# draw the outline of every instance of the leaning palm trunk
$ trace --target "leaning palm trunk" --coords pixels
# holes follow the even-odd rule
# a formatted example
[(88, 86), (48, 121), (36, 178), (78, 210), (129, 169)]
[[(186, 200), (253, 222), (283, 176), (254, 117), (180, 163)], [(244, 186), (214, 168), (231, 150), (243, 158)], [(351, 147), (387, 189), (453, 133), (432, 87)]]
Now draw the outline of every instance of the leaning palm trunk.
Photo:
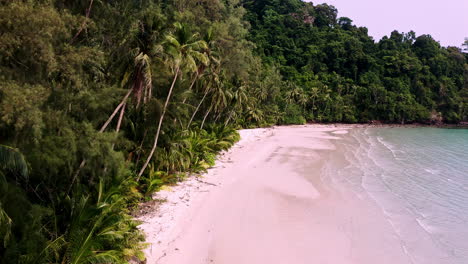
[(132, 92), (132, 89), (130, 89), (121, 102), (116, 108), (112, 114), (101, 128), (99, 132), (102, 133), (106, 129), (109, 124), (113, 119), (120, 109), (125, 105), (128, 98)]
[[(116, 129), (116, 134), (117, 136), (120, 130), (121, 125), (125, 110), (126, 106), (126, 104), (125, 102), (123, 106), (122, 106), (118, 121)], [(112, 145), (112, 149), (114, 149), (115, 143), (115, 141)]]
[(118, 133), (120, 130), (121, 125), (125, 110), (126, 106), (126, 104), (125, 102), (121, 110), (121, 111), (117, 125), (116, 129), (116, 133)]
[(214, 121), (215, 123), (220, 119), (222, 114), (224, 113), (222, 111), (220, 112), (219, 113), (216, 117)]
[[(114, 111), (99, 131), (99, 133), (103, 133), (107, 127), (121, 108), (125, 105), (128, 98), (132, 92), (132, 89), (130, 89), (125, 96), (119, 105), (116, 107)], [(86, 159), (83, 159), (74, 175), (71, 183), (67, 191), (67, 195), (70, 192), (81, 170), (86, 164)], [(121, 114), (119, 119), (118, 128), (119, 130), (121, 121), (123, 115), (123, 111), (122, 109)], [(113, 145), (112, 148), (114, 147)]]
[[(118, 121), (116, 128), (115, 135), (116, 133), (116, 139), (118, 136), (118, 134), (120, 130), (121, 125), (125, 110), (126, 106), (126, 102), (125, 101), (120, 111), (120, 113)], [(114, 150), (115, 144), (115, 142), (113, 142), (111, 148), (113, 150)], [(107, 166), (105, 167), (104, 168), (104, 174), (106, 174), (107, 170)]]
[[(196, 75), (193, 80), (188, 90), (191, 91), (198, 77), (198, 73), (197, 71)], [(184, 98), (182, 102), (182, 104), (186, 104), (185, 103), (187, 99), (188, 98)], [(178, 120), (177, 121), (177, 117), (174, 121), (174, 125)], [(181, 127), (183, 130), (183, 126), (180, 120), (179, 121), (181, 123)]]
[(204, 124), (206, 120), (206, 119), (211, 111), (212, 110), (212, 106), (210, 106), (210, 107), (206, 113), (203, 119), (202, 123), (200, 127), (200, 129), (203, 129)]
[(145, 163), (140, 171), (138, 175), (137, 180), (138, 181), (144, 172), (149, 163), (152, 158), (157, 147), (157, 145), (161, 129), (162, 124), (167, 108), (172, 92), (179, 74), (179, 67), (177, 67), (175, 75), (172, 83), (167, 97), (164, 106), (163, 111), (160, 118), (157, 131), (156, 133), (154, 142), (153, 147)]
[(224, 124), (224, 126), (227, 126), (232, 117), (232, 113), (231, 111), (227, 119)]
[[(188, 90), (191, 91), (195, 83), (198, 78), (198, 70)], [(184, 104), (186, 102), (187, 98), (184, 98), (182, 102)]]
[(197, 107), (192, 115), (190, 120), (187, 126), (187, 128), (188, 130), (194, 118), (199, 110), (207, 95), (209, 91), (209, 89), (207, 89), (207, 91), (205, 93), (203, 97), (197, 106)]

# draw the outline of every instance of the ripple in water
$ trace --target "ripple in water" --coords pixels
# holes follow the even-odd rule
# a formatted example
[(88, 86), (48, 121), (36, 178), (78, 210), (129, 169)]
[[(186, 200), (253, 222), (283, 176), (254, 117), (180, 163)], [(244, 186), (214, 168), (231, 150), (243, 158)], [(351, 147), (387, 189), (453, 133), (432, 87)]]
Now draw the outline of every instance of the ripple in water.
[(401, 239), (403, 247), (414, 263), (445, 263), (468, 264), (468, 129), (408, 128), (363, 128), (351, 130), (349, 140), (342, 144), (348, 165), (337, 172), (334, 177), (333, 182), (345, 184), (361, 197), (364, 191), (378, 204)]

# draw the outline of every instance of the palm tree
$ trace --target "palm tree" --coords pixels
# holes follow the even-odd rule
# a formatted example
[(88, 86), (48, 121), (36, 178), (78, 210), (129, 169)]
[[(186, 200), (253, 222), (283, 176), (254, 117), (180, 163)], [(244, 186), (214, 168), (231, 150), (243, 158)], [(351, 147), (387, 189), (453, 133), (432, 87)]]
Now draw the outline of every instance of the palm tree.
[(247, 116), (249, 120), (252, 120), (258, 123), (263, 120), (264, 116), (263, 111), (260, 109), (254, 106), (247, 106), (246, 113)]
[[(121, 70), (124, 72), (121, 84), (122, 87), (127, 87), (129, 90), (120, 103), (114, 110), (112, 114), (101, 128), (99, 132), (103, 132), (118, 112), (120, 109), (122, 117), (129, 96), (133, 94), (134, 100), (136, 104), (136, 108), (139, 108), (141, 101), (146, 104), (152, 96), (152, 59), (159, 56), (164, 51), (160, 44), (164, 37), (165, 25), (160, 17), (149, 10), (138, 23), (138, 31), (124, 42), (131, 48), (127, 56), (122, 56)], [(119, 130), (120, 121), (116, 130)]]
[(183, 25), (179, 23), (175, 23), (175, 27), (176, 29), (175, 34), (168, 34), (166, 37), (166, 53), (169, 57), (168, 61), (172, 67), (174, 75), (159, 121), (152, 149), (138, 175), (137, 181), (141, 177), (153, 156), (156, 149), (162, 125), (171, 96), (173, 89), (178, 78), (181, 73), (181, 68), (188, 72), (194, 72), (198, 70), (196, 60), (206, 65), (208, 62), (207, 56), (199, 51), (206, 48), (206, 42), (202, 40), (197, 40), (197, 34), (190, 35), (187, 26)]
[(211, 101), (210, 106), (204, 116), (201, 124), (200, 129), (202, 129), (209, 114), (214, 110), (214, 112), (218, 114), (218, 118), (222, 113), (223, 111), (227, 106), (228, 102), (228, 98), (232, 97), (232, 95), (225, 87), (224, 83), (217, 78), (217, 81), (213, 83), (213, 87), (211, 90)]
[(248, 102), (249, 96), (248, 98), (247, 91), (247, 86), (243, 85), (233, 92), (231, 101), (231, 105), (229, 113), (225, 122), (224, 125), (227, 126), (230, 121), (233, 117), (237, 116), (237, 114), (241, 113), (243, 109), (243, 105)]
[[(134, 66), (125, 74), (122, 82), (123, 86), (128, 86), (130, 87), (126, 94), (118, 106), (116, 107), (111, 115), (98, 132), (102, 134), (120, 110), (120, 114), (116, 129), (116, 133), (119, 132), (123, 117), (127, 101), (131, 94), (133, 94), (135, 98), (137, 107), (138, 109), (143, 93), (143, 100), (145, 104), (148, 101), (152, 93), (152, 79), (150, 59), (148, 55), (141, 52), (134, 58)], [(69, 193), (77, 179), (80, 172), (86, 164), (86, 159), (83, 159), (73, 177), (67, 192)]]
[(298, 103), (303, 104), (304, 98), (306, 98), (303, 89), (292, 82), (288, 82), (287, 84), (288, 88), (288, 91), (286, 95), (286, 100), (289, 104), (294, 103)]
[(315, 108), (315, 104), (317, 97), (318, 99), (319, 93), (319, 89), (316, 87), (312, 87), (314, 88), (311, 88), (310, 94), (312, 102), (312, 114), (314, 115)]
[(191, 124), (200, 108), (209, 92), (210, 92), (211, 88), (211, 81), (208, 81), (208, 83), (205, 87), (205, 91), (203, 96), (199, 103), (198, 104), (191, 117), (186, 127), (186, 129), (189, 129)]
[[(187, 91), (189, 93), (191, 92), (197, 80), (202, 76), (209, 65), (214, 62), (214, 63), (218, 62), (216, 58), (213, 57), (212, 49), (215, 42), (213, 41), (214, 37), (212, 28), (210, 27), (205, 35), (203, 39), (206, 45), (198, 51), (205, 55), (203, 58), (199, 58), (195, 57), (197, 60), (197, 64), (198, 68), (193, 75), (194, 75), (193, 79)], [(187, 130), (192, 122), (195, 115), (203, 101), (210, 89), (205, 89), (205, 92), (203, 98), (192, 115), (190, 120), (187, 126)], [(188, 27), (184, 26), (183, 32), (185, 36), (190, 34)], [(188, 97), (184, 97), (182, 104), (184, 105)], [(191, 38), (195, 38), (198, 34), (194, 34)], [(174, 123), (178, 122), (175, 118)]]
[(254, 95), (262, 102), (267, 100), (268, 96), (268, 86), (264, 83), (266, 82), (261, 82), (258, 87), (254, 90)]
[(329, 89), (327, 85), (324, 85), (324, 90), (321, 95), (321, 99), (323, 103), (324, 102), (325, 105), (323, 110), (322, 113), (327, 115), (327, 117), (329, 116), (328, 113), (330, 109), (330, 104), (332, 103), (331, 94), (331, 89)]
[[(110, 116), (100, 128), (99, 133), (103, 133), (120, 110), (120, 113), (116, 128), (116, 134), (118, 134), (124, 115), (128, 99), (132, 93), (136, 104), (136, 108), (139, 108), (142, 98), (145, 105), (152, 96), (152, 78), (151, 61), (152, 55), (158, 55), (162, 50), (162, 46), (158, 44), (160, 42), (161, 34), (163, 31), (163, 24), (160, 19), (152, 14), (150, 14), (141, 21), (139, 21), (139, 30), (137, 34), (129, 40), (131, 46), (137, 46), (129, 52), (129, 56), (124, 58), (123, 63), (125, 72), (121, 82), (121, 87), (127, 87), (128, 91)], [(73, 176), (72, 180), (67, 192), (69, 193), (77, 179), (80, 172), (86, 164), (86, 159), (83, 159)]]
[[(122, 86), (128, 86), (129, 90), (120, 103), (114, 110), (111, 115), (101, 128), (99, 132), (103, 132), (119, 111), (119, 110), (123, 113), (125, 109), (126, 103), (130, 95), (133, 94), (135, 98), (136, 104), (137, 109), (141, 102), (143, 96), (143, 102), (146, 103), (152, 95), (152, 76), (150, 58), (146, 53), (141, 52), (136, 55), (134, 59), (134, 63), (130, 70), (126, 72), (122, 81)], [(122, 113), (117, 124), (121, 124)], [(118, 125), (116, 130), (120, 129)]]
[(207, 96), (211, 91), (213, 84), (217, 85), (220, 81), (219, 76), (220, 70), (221, 72), (220, 61), (210, 52), (206, 53), (208, 54), (210, 60), (209, 69), (208, 73), (206, 74), (207, 78), (207, 83), (205, 87), (204, 85), (204, 93), (202, 98), (198, 104), (191, 117), (187, 125), (187, 129), (189, 128), (192, 122), (203, 103)]
[[(214, 36), (212, 28), (210, 27), (202, 40), (206, 42), (206, 47), (201, 51), (207, 56), (208, 60), (207, 61), (209, 62), (213, 60), (211, 49), (214, 43)], [(198, 61), (202, 63), (199, 63), (197, 71), (195, 71), (195, 75), (187, 91), (191, 91), (195, 83), (205, 70), (207, 66), (204, 62), (206, 61)], [(183, 103), (185, 103), (187, 98), (184, 98)]]

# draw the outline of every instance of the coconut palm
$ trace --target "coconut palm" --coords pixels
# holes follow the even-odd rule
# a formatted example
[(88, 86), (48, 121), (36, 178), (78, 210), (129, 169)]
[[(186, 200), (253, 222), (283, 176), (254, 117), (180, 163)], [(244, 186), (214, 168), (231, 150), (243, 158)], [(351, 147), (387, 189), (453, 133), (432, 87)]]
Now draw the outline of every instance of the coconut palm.
[(196, 108), (192, 114), (190, 119), (186, 127), (186, 129), (189, 129), (191, 124), (193, 121), (196, 115), (204, 101), (211, 89), (212, 83), (211, 85), (211, 81), (208, 81), (204, 88), (205, 89), (204, 94), (202, 98), (199, 103), (198, 103)]
[(313, 115), (315, 110), (316, 106), (315, 108), (315, 103), (319, 95), (319, 89), (316, 87), (312, 87), (310, 91), (310, 95), (312, 102), (312, 109), (311, 111)]
[(208, 116), (211, 112), (211, 111), (215, 111), (213, 112), (218, 115), (217, 118), (219, 118), (224, 110), (227, 106), (229, 100), (232, 96), (231, 92), (227, 89), (224, 83), (218, 79), (215, 79), (219, 81), (213, 83), (213, 86), (210, 92), (211, 93), (211, 97), (210, 106), (206, 112), (204, 116), (201, 124), (200, 129), (203, 129), (203, 127)]
[(132, 47), (127, 57), (122, 55), (121, 70), (124, 74), (121, 82), (121, 86), (128, 89), (128, 91), (118, 106), (114, 110), (112, 114), (101, 128), (99, 132), (103, 132), (119, 111), (121, 112), (116, 130), (119, 130), (121, 119), (123, 116), (128, 98), (132, 95), (137, 109), (139, 108), (142, 101), (145, 105), (152, 96), (152, 60), (160, 56), (163, 50), (161, 43), (164, 37), (165, 26), (159, 14), (148, 11), (138, 22), (138, 29), (132, 37), (125, 41), (128, 46)]
[[(214, 39), (213, 29), (210, 27), (202, 40), (206, 42), (206, 47), (202, 50), (201, 51), (205, 54), (207, 58), (207, 62), (216, 61), (214, 57), (212, 52), (214, 44), (215, 44)], [(204, 61), (199, 61), (197, 72), (196, 70), (194, 74), (195, 75), (188, 89), (188, 91), (192, 91), (192, 89), (195, 83), (201, 76), (204, 72), (206, 70), (207, 66)], [(183, 103), (185, 103), (187, 98), (184, 98)]]
[[(129, 97), (132, 95), (137, 109), (140, 105), (142, 100), (145, 105), (152, 96), (152, 68), (151, 63), (152, 59), (161, 53), (163, 49), (160, 43), (161, 36), (164, 31), (162, 22), (157, 15), (150, 12), (138, 22), (139, 29), (136, 35), (128, 40), (130, 46), (137, 46), (129, 52), (129, 56), (124, 56), (122, 64), (125, 72), (121, 82), (121, 86), (128, 89), (126, 94), (100, 129), (98, 133), (103, 133), (118, 113), (120, 112), (116, 128), (117, 135), (120, 129)], [(69, 193), (77, 179), (80, 172), (85, 166), (87, 161), (83, 159), (73, 176), (72, 180), (67, 192)]]
[(219, 74), (221, 70), (220, 66), (220, 62), (216, 57), (212, 56), (212, 53), (207, 53), (210, 59), (209, 70), (207, 71), (205, 81), (206, 79), (206, 85), (202, 87), (204, 89), (202, 98), (199, 102), (190, 119), (187, 125), (187, 129), (189, 128), (197, 113), (210, 92), (211, 92), (212, 88), (213, 85), (217, 85), (220, 81)]
[(208, 58), (200, 51), (207, 47), (206, 42), (202, 40), (197, 40), (198, 34), (190, 34), (187, 26), (179, 23), (175, 23), (176, 30), (174, 34), (169, 34), (166, 36), (165, 47), (166, 45), (165, 52), (168, 58), (167, 61), (171, 67), (174, 75), (159, 121), (152, 149), (138, 175), (138, 181), (144, 172), (153, 156), (156, 149), (162, 125), (168, 104), (169, 104), (173, 89), (179, 77), (182, 73), (181, 70), (184, 70), (185, 72), (192, 73), (198, 70), (197, 61), (206, 65), (208, 64)]
[[(202, 50), (199, 50), (204, 53), (208, 59), (208, 61), (203, 60), (199, 61), (198, 68), (195, 72), (194, 75), (195, 75), (188, 89), (188, 91), (192, 91), (192, 89), (196, 82), (204, 72), (205, 71), (207, 66), (206, 62), (210, 62), (212, 61), (214, 57), (213, 58), (212, 50), (214, 43), (213, 29), (209, 28), (207, 32), (203, 38), (203, 41), (205, 41), (206, 45)], [(182, 103), (186, 103), (187, 97), (183, 99)]]
[(232, 93), (232, 97), (230, 103), (230, 110), (228, 113), (227, 119), (225, 121), (224, 125), (227, 126), (231, 120), (231, 119), (235, 118), (238, 114), (242, 113), (243, 107), (244, 104), (248, 103), (249, 98), (247, 94), (248, 87), (246, 85), (242, 85)]
[[(123, 114), (125, 110), (126, 103), (130, 95), (133, 94), (136, 102), (136, 107), (138, 108), (140, 104), (143, 96), (143, 102), (146, 103), (152, 95), (152, 78), (150, 58), (147, 54), (140, 52), (135, 57), (133, 66), (130, 70), (126, 72), (122, 81), (122, 86), (126, 86), (130, 88), (127, 93), (108, 119), (101, 128), (100, 133), (104, 132), (107, 127), (113, 119), (118, 112), (121, 111), (118, 124), (120, 124)], [(120, 129), (118, 125), (117, 130)]]
[[(203, 41), (205, 41), (205, 45), (198, 51), (205, 55), (201, 58), (195, 57), (197, 65), (197, 70), (191, 75), (195, 75), (194, 76), (189, 87), (186, 91), (187, 94), (191, 94), (193, 88), (197, 80), (199, 80), (204, 74), (209, 64), (219, 62), (213, 56), (214, 37), (212, 28), (209, 28), (207, 32), (203, 37)], [(182, 25), (183, 29), (180, 33), (185, 35), (190, 36), (190, 32), (187, 26)], [(187, 126), (188, 129), (199, 107), (204, 99), (199, 103), (197, 108), (192, 115), (190, 120)], [(182, 102), (184, 106), (189, 96), (185, 96)], [(203, 98), (205, 98), (209, 89), (205, 89), (208, 87), (204, 87), (205, 92)], [(194, 38), (198, 36), (198, 34), (194, 34), (191, 38)], [(174, 121), (175, 124), (177, 122), (177, 118)], [(182, 127), (183, 129), (182, 122), (180, 122)]]

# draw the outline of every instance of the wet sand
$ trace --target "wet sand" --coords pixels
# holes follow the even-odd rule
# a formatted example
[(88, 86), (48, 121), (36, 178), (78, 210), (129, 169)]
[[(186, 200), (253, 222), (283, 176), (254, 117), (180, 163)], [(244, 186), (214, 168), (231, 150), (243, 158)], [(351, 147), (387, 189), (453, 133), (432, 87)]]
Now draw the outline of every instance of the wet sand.
[(342, 189), (334, 188), (332, 184), (321, 178), (323, 166), (334, 152), (341, 139), (347, 136), (347, 131), (353, 128), (343, 125), (310, 125), (248, 130), (241, 131), (242, 140), (217, 160), (217, 165), (201, 178), (193, 178), (177, 186), (157, 194), (155, 198), (167, 201), (154, 212), (140, 218), (144, 223), (141, 227), (147, 235), (147, 242), (151, 244), (146, 253), (148, 264), (160, 263), (179, 264), (220, 263), (224, 264), (263, 263), (327, 263), (334, 264), (413, 263), (390, 223), (377, 205), (368, 199)]

